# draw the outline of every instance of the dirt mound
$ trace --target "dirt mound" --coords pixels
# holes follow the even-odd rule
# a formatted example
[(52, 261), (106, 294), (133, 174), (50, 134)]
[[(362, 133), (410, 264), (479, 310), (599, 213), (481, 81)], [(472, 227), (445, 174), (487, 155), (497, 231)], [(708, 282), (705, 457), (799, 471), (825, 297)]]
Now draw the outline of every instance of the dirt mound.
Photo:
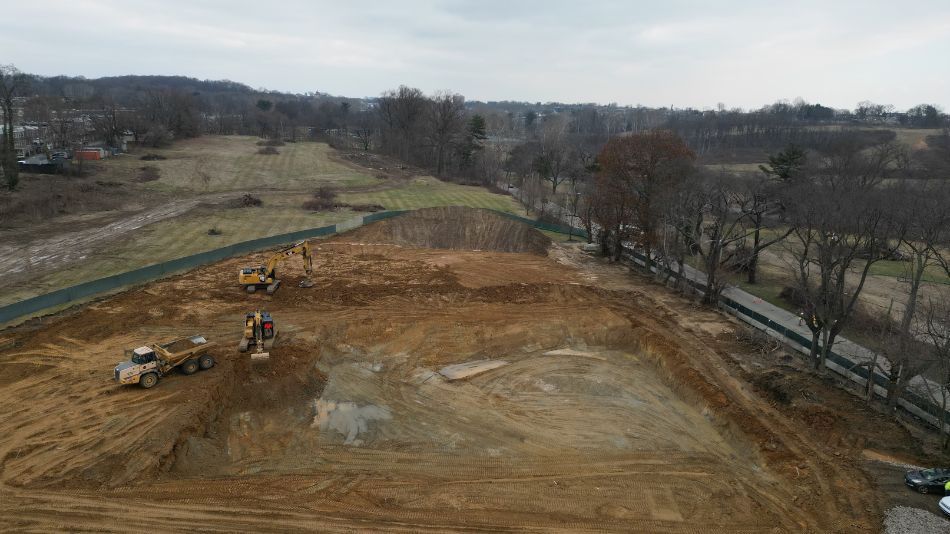
[(546, 255), (551, 241), (540, 232), (523, 223), (509, 219), (488, 210), (460, 207), (438, 207), (421, 209), (409, 214), (366, 226), (346, 235), (344, 239), (373, 243), (388, 243), (418, 247), (463, 250), (474, 250), (508, 252), (519, 252)]

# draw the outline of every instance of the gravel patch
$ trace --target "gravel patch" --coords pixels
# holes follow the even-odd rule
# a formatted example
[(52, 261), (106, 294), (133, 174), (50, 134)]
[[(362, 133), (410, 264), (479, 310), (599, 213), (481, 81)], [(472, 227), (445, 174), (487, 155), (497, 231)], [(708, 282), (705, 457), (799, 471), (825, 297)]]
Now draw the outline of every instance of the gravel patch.
[(950, 521), (942, 518), (931, 512), (925, 510), (903, 506), (897, 506), (889, 510), (886, 514), (884, 522), (885, 534), (945, 534), (950, 533)]

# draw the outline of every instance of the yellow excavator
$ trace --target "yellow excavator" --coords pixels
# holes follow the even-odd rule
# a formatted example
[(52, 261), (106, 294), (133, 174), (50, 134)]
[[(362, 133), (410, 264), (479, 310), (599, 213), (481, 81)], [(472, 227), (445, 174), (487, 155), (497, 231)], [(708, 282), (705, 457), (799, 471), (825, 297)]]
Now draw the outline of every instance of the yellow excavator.
[(253, 293), (260, 287), (265, 287), (268, 295), (272, 295), (278, 288), (281, 282), (276, 273), (277, 264), (291, 256), (298, 255), (302, 257), (307, 278), (300, 282), (300, 287), (313, 287), (313, 282), (309, 279), (312, 274), (313, 266), (311, 246), (308, 241), (302, 241), (273, 254), (266, 265), (255, 267), (244, 268), (239, 271), (239, 281), (248, 293)]
[(278, 331), (276, 325), (271, 316), (268, 312), (259, 310), (245, 314), (245, 326), (242, 340), (240, 342), (238, 348), (239, 352), (244, 353), (252, 342), (256, 345), (256, 350), (251, 355), (251, 361), (264, 361), (269, 360), (270, 356), (269, 352), (265, 352), (265, 349), (271, 349), (275, 343)]

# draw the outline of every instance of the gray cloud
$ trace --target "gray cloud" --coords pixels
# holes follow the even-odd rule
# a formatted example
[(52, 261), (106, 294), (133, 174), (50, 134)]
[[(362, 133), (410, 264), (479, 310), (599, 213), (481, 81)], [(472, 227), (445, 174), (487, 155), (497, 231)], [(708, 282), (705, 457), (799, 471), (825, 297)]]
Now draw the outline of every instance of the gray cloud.
[(950, 77), (944, 64), (950, 53), (950, 5), (945, 0), (800, 2), (770, 3), (735, 0), (650, 2), (605, 0), (597, 2), (424, 0), (352, 3), (294, 0), (270, 3), (212, 0), (198, 1), (72, 0), (36, 0), (8, 6), (0, 25), (0, 61), (37, 73), (95, 76), (126, 74), (181, 74), (203, 78), (228, 78), (255, 86), (300, 92), (317, 90), (351, 96), (368, 96), (404, 83), (427, 90), (452, 89), (472, 99), (506, 99), (710, 107), (721, 101), (730, 106), (755, 107), (782, 98), (802, 98), (837, 107), (851, 107), (864, 98), (905, 108), (925, 101), (950, 107)]

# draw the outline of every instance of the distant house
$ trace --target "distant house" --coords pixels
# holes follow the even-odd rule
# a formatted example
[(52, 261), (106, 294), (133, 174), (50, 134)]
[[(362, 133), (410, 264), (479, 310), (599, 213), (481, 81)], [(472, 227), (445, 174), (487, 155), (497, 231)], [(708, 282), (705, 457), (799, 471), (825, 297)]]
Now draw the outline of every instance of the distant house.
[[(37, 126), (25, 125), (23, 126), (14, 126), (13, 131), (14, 143), (18, 158), (23, 158), (38, 152), (42, 152), (45, 147), (45, 143), (40, 138), (40, 128)], [(4, 126), (0, 124), (0, 138), (5, 136)]]

